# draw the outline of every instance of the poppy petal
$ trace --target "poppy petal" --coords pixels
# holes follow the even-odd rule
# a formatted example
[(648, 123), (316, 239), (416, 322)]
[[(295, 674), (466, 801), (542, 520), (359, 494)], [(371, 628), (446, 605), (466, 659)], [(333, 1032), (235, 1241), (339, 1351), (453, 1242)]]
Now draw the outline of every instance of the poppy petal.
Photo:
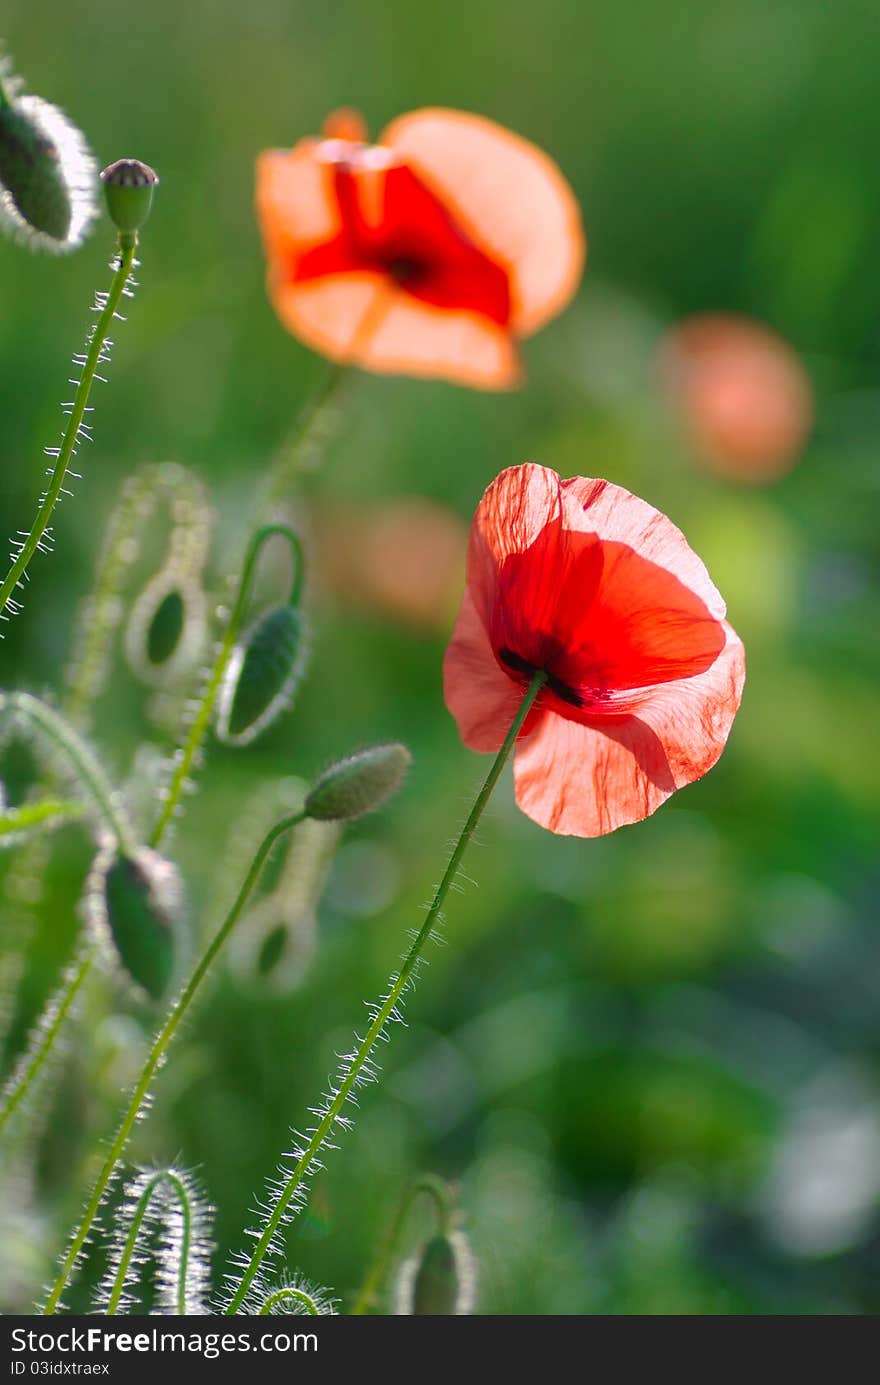
[(697, 674), (710, 665), (725, 643), (720, 626), (726, 607), (705, 568), (678, 528), (664, 515), (623, 488), (605, 481), (577, 478), (562, 482), (554, 471), (531, 463), (503, 471), (484, 494), (475, 517), (468, 557), (468, 584), (497, 651), (507, 646), (536, 666), (549, 666), (571, 688), (621, 691)]
[(499, 749), (516, 714), (523, 696), (522, 690), (501, 670), (492, 653), (485, 627), (467, 590), (445, 657), (443, 671), (445, 702), (457, 723), (463, 742), (473, 750), (487, 752)]
[(596, 534), (602, 539), (616, 542), (636, 551), (644, 559), (667, 570), (702, 601), (712, 617), (723, 620), (727, 608), (702, 561), (689, 545), (684, 535), (665, 514), (624, 488), (608, 481), (575, 477), (561, 482), (560, 492), (565, 524), (573, 529)]
[(467, 562), (467, 584), (487, 628), (491, 622), (498, 575), (506, 558), (525, 551), (537, 541), (545, 527), (560, 515), (560, 495), (559, 478), (554, 471), (539, 465), (529, 463), (505, 469), (487, 488), (478, 506), (471, 531)]
[(256, 208), (269, 263), (298, 257), (310, 248), (335, 238), (341, 230), (341, 219), (333, 185), (332, 169), (316, 157), (317, 142), (307, 138), (290, 150), (271, 150), (258, 155), (256, 167)]
[(442, 108), (427, 108), (399, 117), (386, 128), (380, 142), (405, 159), (455, 214), (457, 221), (483, 250), (507, 268), (510, 275), (513, 304), (512, 326), (519, 335), (530, 335), (564, 307), (577, 289), (585, 258), (585, 242), (579, 208), (572, 191), (555, 163), (534, 145), (484, 117)]
[(522, 380), (518, 354), (509, 333), (496, 323), (476, 312), (443, 309), (418, 300), (400, 291), (390, 294), (387, 312), (382, 315), (375, 331), (364, 343), (357, 357), (359, 365), (374, 371), (425, 376), (485, 389), (504, 390), (513, 388)]
[(726, 646), (710, 669), (693, 678), (663, 685), (643, 700), (637, 715), (591, 727), (550, 713), (537, 722), (531, 735), (517, 743), (514, 771), (517, 804), (540, 825), (558, 834), (585, 837), (602, 835), (650, 816), (675, 790), (701, 777), (716, 763), (724, 747), (741, 698), (744, 679), (744, 650), (737, 634), (725, 624)]
[(282, 324), (309, 345), (334, 360), (363, 365), (364, 352), (358, 349), (358, 340), (365, 340), (387, 306), (387, 289), (383, 278), (368, 271), (335, 275), (292, 284), (283, 269), (273, 266), (270, 270), (268, 282), (269, 296)]

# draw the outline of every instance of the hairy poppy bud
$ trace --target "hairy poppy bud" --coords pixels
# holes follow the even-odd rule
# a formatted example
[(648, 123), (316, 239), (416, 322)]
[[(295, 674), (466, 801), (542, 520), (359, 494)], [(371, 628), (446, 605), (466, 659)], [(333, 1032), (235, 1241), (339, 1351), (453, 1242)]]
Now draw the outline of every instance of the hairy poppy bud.
[(467, 1239), (461, 1231), (436, 1234), (422, 1246), (421, 1250), (405, 1262), (400, 1271), (397, 1284), (397, 1315), (466, 1315), (473, 1311), (475, 1284), (473, 1258)]
[(166, 592), (156, 605), (146, 631), (145, 650), (148, 659), (152, 665), (163, 664), (171, 657), (178, 645), (184, 626), (184, 600), (179, 589), (173, 588)]
[(101, 853), (97, 859), (89, 883), (87, 895), (93, 916), (107, 931), (117, 957), (132, 979), (154, 999), (160, 999), (167, 989), (175, 968), (177, 947), (176, 932), (181, 913), (182, 892), (176, 867), (150, 848), (141, 848), (131, 855), (113, 847)]
[(17, 82), (0, 69), (0, 223), (36, 247), (57, 251), (71, 250), (81, 243), (95, 212), (94, 189), (96, 166), (83, 136), (59, 109), (35, 96), (19, 94)]
[(306, 797), (304, 808), (307, 817), (328, 821), (354, 819), (375, 811), (399, 790), (412, 759), (409, 750), (401, 743), (393, 742), (372, 747), (354, 754), (334, 764), (322, 775)]
[(252, 741), (289, 705), (301, 679), (305, 664), (304, 623), (300, 611), (294, 606), (283, 604), (271, 608), (259, 617), (232, 654), (218, 700), (217, 735), (226, 744), (244, 745)]
[(120, 159), (106, 167), (101, 173), (108, 213), (116, 228), (125, 234), (138, 231), (148, 218), (152, 205), (154, 188), (159, 182), (159, 178), (151, 167), (136, 159)]
[(165, 570), (150, 580), (134, 604), (126, 632), (125, 646), (128, 662), (133, 672), (146, 683), (167, 684), (196, 664), (203, 648), (206, 626), (205, 597), (197, 580), (182, 571)]

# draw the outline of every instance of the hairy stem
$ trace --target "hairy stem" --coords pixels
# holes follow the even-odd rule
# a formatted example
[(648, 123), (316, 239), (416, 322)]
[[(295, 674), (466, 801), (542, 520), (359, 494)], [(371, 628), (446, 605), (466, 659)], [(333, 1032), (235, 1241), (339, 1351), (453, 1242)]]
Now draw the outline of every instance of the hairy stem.
[(189, 1192), (181, 1178), (171, 1170), (159, 1170), (145, 1185), (132, 1215), (130, 1228), (120, 1254), (118, 1265), (105, 1310), (107, 1315), (113, 1315), (118, 1312), (125, 1290), (128, 1274), (136, 1249), (139, 1236), (152, 1199), (156, 1191), (163, 1183), (169, 1185), (176, 1194), (180, 1206), (183, 1226), (177, 1288), (176, 1310), (179, 1315), (187, 1315), (186, 1278), (192, 1235), (192, 1217)]
[(26, 573), (31, 559), (44, 540), (55, 507), (63, 488), (65, 477), (79, 437), (99, 362), (105, 358), (108, 334), (134, 265), (137, 238), (134, 232), (126, 236), (120, 235), (114, 275), (90, 340), (68, 420), (49, 483), (30, 531), (18, 547), (8, 572), (0, 587), (0, 617), (5, 617), (6, 608), (14, 601), (14, 593)]
[(307, 1314), (314, 1315), (319, 1315), (319, 1310), (313, 1298), (303, 1290), (289, 1286), (280, 1288), (269, 1295), (259, 1309), (259, 1315), (269, 1315), (275, 1306), (284, 1302), (292, 1301), (301, 1305)]
[(72, 965), (59, 990), (50, 1001), (34, 1033), (33, 1041), (20, 1060), (3, 1094), (4, 1098), (0, 1111), (0, 1135), (4, 1131), (15, 1112), (33, 1089), (45, 1067), (50, 1055), (90, 971), (96, 953), (93, 949), (86, 952)]
[(17, 692), (13, 693), (0, 693), (0, 714), (8, 710), (34, 725), (69, 765), (78, 784), (86, 789), (99, 815), (124, 852), (132, 854), (137, 850), (133, 829), (100, 764), (90, 748), (69, 723), (46, 703), (28, 693)]
[(286, 442), (280, 448), (271, 467), (260, 503), (260, 513), (270, 515), (287, 496), (309, 466), (311, 456), (318, 453), (329, 427), (332, 411), (349, 370), (343, 363), (336, 363), (329, 368), (323, 380), (304, 406)]
[(46, 1314), (53, 1314), (59, 1306), (62, 1295), (73, 1274), (102, 1202), (146, 1100), (154, 1077), (176, 1032), (212, 963), (235, 925), (255, 885), (269, 853), (278, 838), (303, 820), (303, 814), (300, 810), (276, 824), (265, 837), (256, 854), (231, 910), (198, 962), (156, 1036), (132, 1093), (117, 1133), (112, 1142), (81, 1219), (72, 1236), (55, 1281), (42, 1310)]
[(373, 1049), (396, 1012), (396, 1008), (411, 981), (425, 945), (439, 917), (466, 850), (524, 722), (546, 680), (546, 673), (537, 671), (531, 681), (522, 702), (457, 840), (424, 922), (420, 928), (399, 971), (391, 979), (387, 993), (375, 1010), (370, 1024), (346, 1068), (345, 1072), (323, 1109), (323, 1113), (282, 1186), (276, 1201), (250, 1256), (245, 1263), (225, 1312), (232, 1315), (241, 1309), (279, 1230), (284, 1224), (288, 1208), (308, 1176), (368, 1063)]
[(45, 798), (7, 809), (0, 814), (0, 839), (28, 832), (32, 828), (45, 825), (52, 826), (80, 819), (85, 813), (85, 805), (81, 802), (51, 798)]

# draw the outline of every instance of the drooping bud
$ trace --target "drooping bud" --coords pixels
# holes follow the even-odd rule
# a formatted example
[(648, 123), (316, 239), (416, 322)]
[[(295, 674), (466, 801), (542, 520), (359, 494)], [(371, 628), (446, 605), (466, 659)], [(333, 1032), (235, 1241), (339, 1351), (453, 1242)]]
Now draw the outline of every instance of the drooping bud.
[(299, 684), (305, 666), (305, 647), (303, 618), (297, 606), (282, 604), (273, 607), (259, 617), (232, 654), (218, 699), (216, 728), (219, 739), (227, 744), (244, 745), (254, 740), (291, 702)]
[(142, 848), (131, 854), (111, 846), (101, 852), (96, 860), (87, 888), (88, 909), (93, 919), (109, 937), (116, 957), (133, 981), (153, 999), (159, 1000), (166, 992), (176, 966), (178, 947), (177, 933), (182, 911), (182, 889), (176, 868), (152, 849)]
[(305, 815), (314, 819), (326, 821), (352, 820), (375, 811), (399, 790), (412, 761), (410, 751), (401, 743), (393, 742), (372, 747), (356, 753), (334, 764), (322, 775), (306, 797)]
[(130, 234), (138, 231), (146, 221), (151, 211), (154, 189), (159, 182), (158, 176), (150, 166), (136, 159), (119, 159), (105, 168), (100, 176), (103, 183), (108, 214), (119, 231)]
[(205, 641), (207, 618), (205, 597), (197, 578), (172, 569), (160, 572), (148, 582), (133, 606), (126, 632), (125, 647), (127, 660), (133, 672), (143, 681), (150, 684), (167, 684), (192, 668), (201, 656)]
[(95, 185), (96, 165), (83, 136), (59, 109), (36, 96), (19, 94), (19, 83), (0, 68), (0, 224), (33, 246), (57, 252), (71, 251), (82, 243), (95, 213)]
[(437, 1234), (427, 1241), (414, 1256), (405, 1261), (398, 1275), (396, 1298), (397, 1315), (467, 1315), (473, 1311), (475, 1296), (475, 1277), (473, 1256), (467, 1239), (460, 1230)]
[(146, 631), (145, 651), (150, 664), (154, 666), (166, 663), (171, 657), (178, 646), (183, 629), (185, 608), (183, 596), (178, 588), (171, 588), (157, 603)]

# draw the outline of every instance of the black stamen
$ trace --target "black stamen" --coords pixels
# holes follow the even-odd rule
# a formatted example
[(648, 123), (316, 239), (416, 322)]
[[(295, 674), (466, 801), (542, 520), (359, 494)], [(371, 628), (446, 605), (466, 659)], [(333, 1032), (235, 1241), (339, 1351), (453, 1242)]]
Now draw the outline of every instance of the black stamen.
[(524, 659), (509, 648), (505, 646), (499, 650), (499, 659), (508, 667), (516, 671), (524, 673), (530, 677), (537, 672), (537, 667)]
[[(547, 677), (547, 687), (561, 700), (577, 708), (581, 708), (585, 705), (582, 696), (572, 687), (548, 672)], [(537, 666), (524, 659), (505, 645), (499, 651), (498, 656), (501, 662), (507, 667), (531, 677), (538, 671)]]
[(582, 708), (585, 704), (581, 695), (567, 684), (552, 675), (547, 676), (547, 686), (561, 700), (577, 708)]
[(397, 256), (390, 259), (387, 264), (387, 270), (390, 276), (398, 283), (402, 285), (413, 282), (424, 276), (427, 271), (426, 263), (414, 257), (406, 256)]

